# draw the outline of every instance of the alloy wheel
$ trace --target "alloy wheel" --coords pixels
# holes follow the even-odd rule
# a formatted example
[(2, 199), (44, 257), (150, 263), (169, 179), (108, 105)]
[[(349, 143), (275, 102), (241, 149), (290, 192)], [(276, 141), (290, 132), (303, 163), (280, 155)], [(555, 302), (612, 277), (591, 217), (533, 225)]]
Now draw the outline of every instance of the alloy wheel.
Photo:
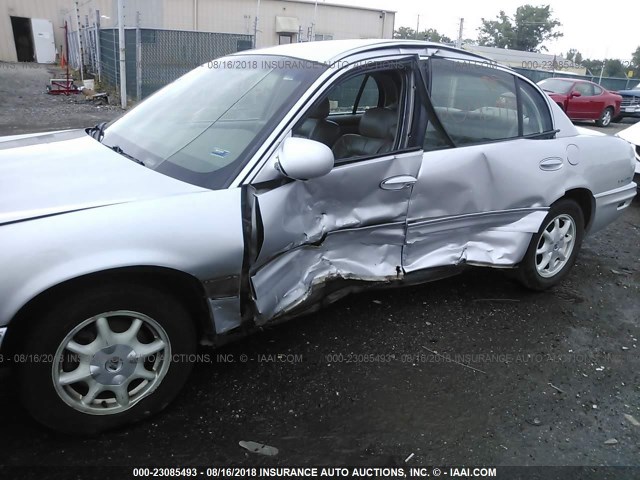
[(550, 221), (544, 230), (539, 240), (536, 250), (536, 270), (541, 277), (550, 278), (559, 273), (569, 261), (575, 245), (576, 239), (576, 225), (574, 219), (570, 216), (566, 214), (561, 214)]
[(54, 356), (52, 375), (56, 391), (62, 400), (73, 408), (81, 412), (94, 415), (107, 415), (120, 413), (132, 407), (150, 394), (160, 385), (168, 370), (171, 357), (171, 347), (167, 333), (159, 323), (142, 313), (121, 310), (99, 314), (80, 323), (62, 341)]

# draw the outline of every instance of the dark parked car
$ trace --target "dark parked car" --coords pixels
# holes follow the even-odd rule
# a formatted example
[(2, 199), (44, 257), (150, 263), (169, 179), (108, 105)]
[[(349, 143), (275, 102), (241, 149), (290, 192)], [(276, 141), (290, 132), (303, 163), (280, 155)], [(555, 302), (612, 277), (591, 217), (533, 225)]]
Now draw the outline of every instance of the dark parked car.
[(631, 117), (640, 118), (640, 82), (636, 86), (629, 90), (622, 90), (615, 92), (622, 97), (621, 108), (619, 116), (614, 119), (615, 122), (625, 117)]
[(537, 83), (564, 111), (571, 120), (595, 120), (597, 125), (603, 127), (609, 126), (612, 121), (620, 115), (622, 97), (601, 87), (595, 83), (584, 80), (576, 80), (564, 78), (548, 78)]

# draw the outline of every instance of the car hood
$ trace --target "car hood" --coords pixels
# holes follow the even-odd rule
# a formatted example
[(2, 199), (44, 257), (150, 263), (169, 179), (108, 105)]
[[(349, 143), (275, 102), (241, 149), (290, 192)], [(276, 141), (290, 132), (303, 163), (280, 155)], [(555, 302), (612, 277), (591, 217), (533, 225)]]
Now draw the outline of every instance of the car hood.
[(640, 122), (639, 122), (617, 133), (617, 136), (635, 145), (640, 145)]
[(632, 90), (618, 90), (614, 92), (621, 95), (634, 96), (639, 96), (640, 98), (640, 91), (639, 89), (636, 89)]
[(83, 129), (68, 131), (9, 137), (0, 137), (0, 225), (8, 223), (86, 209), (165, 196), (201, 192), (206, 190), (177, 180), (149, 169), (128, 159), (88, 136)]

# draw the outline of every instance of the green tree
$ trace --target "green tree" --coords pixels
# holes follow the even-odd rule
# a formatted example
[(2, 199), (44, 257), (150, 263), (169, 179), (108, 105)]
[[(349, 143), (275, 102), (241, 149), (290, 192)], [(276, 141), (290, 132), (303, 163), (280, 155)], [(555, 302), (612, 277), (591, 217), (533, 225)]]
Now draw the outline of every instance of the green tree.
[(634, 77), (638, 78), (639, 76), (640, 78), (640, 46), (638, 46), (635, 51), (632, 55), (632, 62), (634, 73)]
[(604, 67), (603, 76), (608, 77), (626, 77), (627, 71), (620, 60), (614, 59), (609, 59), (605, 61)]
[(587, 73), (591, 75), (599, 75), (601, 69), (603, 64), (603, 60), (591, 59), (583, 59), (582, 66), (586, 68)]
[(436, 29), (431, 28), (421, 31), (416, 37), (416, 31), (409, 27), (399, 27), (394, 33), (394, 38), (399, 39), (416, 39), (429, 41), (443, 43), (452, 43), (451, 39), (445, 35), (440, 34)]
[(416, 37), (415, 32), (416, 34), (415, 30), (409, 27), (399, 27), (398, 29), (394, 31), (394, 33), (393, 38), (398, 39), (415, 39)]
[(440, 34), (437, 30), (430, 28), (420, 33), (419, 38), (429, 41), (441, 43), (452, 43), (452, 39), (445, 35)]
[(482, 18), (482, 24), (479, 29), (478, 44), (482, 45), (533, 52), (547, 51), (543, 43), (548, 40), (556, 39), (564, 35), (556, 29), (562, 25), (557, 19), (552, 18), (552, 11), (549, 5), (537, 7), (527, 4), (517, 8), (513, 18), (507, 15), (504, 11), (500, 11), (495, 21)]
[(581, 53), (576, 49), (572, 48), (565, 54), (565, 58), (570, 61), (574, 63), (574, 64), (581, 65), (583, 61), (583, 57)]

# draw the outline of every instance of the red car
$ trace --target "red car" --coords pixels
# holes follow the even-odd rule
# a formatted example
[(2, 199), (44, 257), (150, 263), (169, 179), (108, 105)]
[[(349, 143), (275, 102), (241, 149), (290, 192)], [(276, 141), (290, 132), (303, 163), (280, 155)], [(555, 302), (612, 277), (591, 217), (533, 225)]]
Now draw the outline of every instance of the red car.
[(584, 80), (576, 80), (565, 78), (550, 78), (538, 82), (539, 86), (562, 108), (571, 120), (595, 120), (597, 125), (603, 127), (609, 126), (613, 119), (619, 116), (622, 97), (615, 93), (611, 92), (592, 82)]

